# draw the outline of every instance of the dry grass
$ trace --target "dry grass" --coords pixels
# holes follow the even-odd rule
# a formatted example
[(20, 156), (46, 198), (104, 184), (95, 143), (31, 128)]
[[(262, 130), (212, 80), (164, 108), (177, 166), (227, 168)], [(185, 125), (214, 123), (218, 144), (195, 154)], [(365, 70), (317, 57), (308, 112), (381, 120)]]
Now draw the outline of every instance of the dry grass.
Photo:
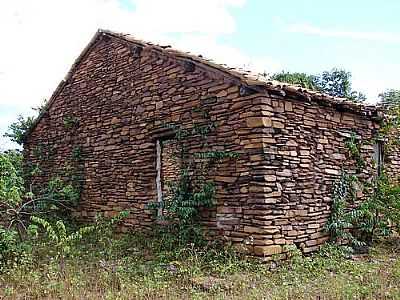
[(400, 241), (396, 239), (384, 244), (380, 244), (367, 256), (356, 256), (346, 259), (335, 250), (324, 251), (311, 257), (305, 258), (295, 255), (291, 261), (271, 270), (271, 263), (264, 264), (238, 256), (227, 250), (213, 248), (197, 249), (189, 247), (173, 250), (160, 250), (158, 240), (145, 241), (135, 238), (126, 238), (114, 242), (110, 249), (98, 249), (96, 244), (80, 246), (73, 257), (68, 260), (65, 274), (60, 274), (57, 262), (46, 256), (46, 248), (40, 248), (32, 262), (8, 271), (0, 277), (0, 299), (7, 299), (400, 299)]

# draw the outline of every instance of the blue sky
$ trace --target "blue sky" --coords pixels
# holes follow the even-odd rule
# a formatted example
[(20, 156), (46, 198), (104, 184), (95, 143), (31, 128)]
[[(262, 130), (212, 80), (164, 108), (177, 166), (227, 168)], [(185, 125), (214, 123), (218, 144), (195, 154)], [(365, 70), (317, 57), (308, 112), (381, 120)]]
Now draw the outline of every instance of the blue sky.
[[(144, 40), (168, 44), (177, 48), (212, 58), (216, 61), (234, 66), (249, 68), (259, 72), (273, 73), (281, 70), (298, 71), (315, 74), (338, 66), (352, 72), (354, 88), (366, 93), (371, 102), (376, 101), (378, 93), (388, 88), (400, 88), (400, 81), (396, 71), (400, 69), (399, 49), (400, 45), (400, 0), (329, 1), (299, 0), (276, 1), (264, 0), (54, 0), (15, 0), (0, 2), (0, 32), (2, 39), (0, 50), (0, 135), (2, 135), (11, 121), (15, 120), (18, 114), (29, 115), (31, 107), (39, 105), (44, 98), (48, 99), (73, 62), (98, 28), (104, 28), (129, 33)], [(0, 137), (0, 150), (16, 146)]]
[[(305, 0), (301, 1), (250, 1), (240, 9), (234, 9), (233, 14), (237, 22), (237, 33), (225, 38), (226, 41), (238, 47), (242, 47), (251, 55), (258, 55), (266, 53), (283, 63), (285, 67), (294, 70), (316, 72), (335, 66), (342, 66), (348, 68), (358, 68), (367, 64), (373, 66), (399, 64), (398, 52), (400, 44), (400, 20), (398, 16), (400, 9), (400, 1), (385, 0), (381, 1), (366, 0), (362, 1), (322, 1)], [(381, 41), (379, 35), (391, 33), (398, 36), (392, 41)], [(311, 34), (301, 28), (305, 26), (321, 29), (321, 34)], [(329, 32), (342, 32), (342, 34), (330, 35)], [(352, 36), (346, 36), (345, 33), (357, 33)], [(367, 34), (371, 35), (369, 40)]]
[(398, 14), (400, 10), (400, 1), (391, 0), (375, 1), (371, 0), (357, 1), (319, 1), (309, 0), (295, 1), (248, 1), (243, 7), (231, 10), (237, 23), (237, 31), (231, 35), (221, 37), (222, 41), (236, 47), (241, 48), (250, 56), (259, 56), (265, 54), (277, 61), (282, 68), (286, 70), (316, 73), (336, 67), (344, 68), (352, 72), (355, 88), (367, 93), (370, 101), (375, 101), (380, 90), (387, 88), (400, 88), (400, 80), (396, 71), (400, 69), (400, 19)]

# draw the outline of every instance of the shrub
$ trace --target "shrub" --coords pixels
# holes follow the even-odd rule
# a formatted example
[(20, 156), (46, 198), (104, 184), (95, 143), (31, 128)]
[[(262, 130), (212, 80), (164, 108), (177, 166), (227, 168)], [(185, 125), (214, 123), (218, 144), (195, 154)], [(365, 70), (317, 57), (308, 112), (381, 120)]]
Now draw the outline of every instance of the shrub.
[(166, 214), (162, 217), (168, 221), (167, 231), (176, 236), (176, 242), (185, 244), (191, 242), (199, 243), (203, 242), (202, 232), (198, 223), (201, 215), (201, 210), (205, 208), (210, 208), (214, 206), (215, 190), (215, 186), (213, 182), (197, 182), (192, 178), (188, 169), (184, 169), (180, 171), (180, 176), (177, 181), (171, 182), (168, 184), (171, 192), (171, 196), (161, 203), (154, 202), (149, 205), (149, 208), (156, 210), (161, 208)]
[(386, 174), (384, 172), (375, 179), (372, 186), (366, 185), (372, 192), (359, 204), (353, 208), (355, 199), (353, 183), (356, 181), (356, 177), (342, 173), (341, 177), (337, 180), (334, 186), (332, 209), (331, 215), (326, 225), (326, 229), (330, 234), (332, 241), (338, 244), (349, 243), (353, 246), (358, 247), (366, 245), (371, 246), (374, 240), (382, 237), (386, 237), (395, 232), (400, 232), (400, 186), (391, 182)]
[(24, 182), (21, 176), (21, 156), (18, 152), (14, 151), (8, 151), (10, 152), (0, 153), (0, 201), (9, 204), (13, 204), (18, 203), (21, 199), (22, 195), (24, 191)]
[(0, 227), (0, 272), (4, 271), (15, 266), (16, 265), (21, 264), (27, 261), (28, 257), (28, 244), (20, 241), (18, 237), (18, 233), (14, 230), (10, 230)]
[(8, 131), (3, 135), (6, 137), (10, 138), (11, 141), (15, 142), (20, 145), (22, 145), (24, 141), (24, 139), (28, 131), (30, 130), (34, 123), (35, 118), (33, 117), (29, 117), (25, 118), (21, 115), (19, 115), (16, 122), (12, 123), (9, 127), (9, 131)]
[(64, 275), (65, 267), (65, 259), (72, 255), (73, 246), (78, 242), (83, 239), (83, 237), (94, 230), (94, 226), (82, 227), (75, 231), (70, 233), (67, 230), (65, 225), (63, 221), (59, 220), (54, 224), (52, 224), (46, 220), (38, 217), (32, 216), (31, 219), (33, 223), (30, 227), (31, 232), (34, 232), (37, 237), (38, 233), (39, 226), (42, 228), (48, 243), (50, 244), (52, 251), (50, 254), (54, 256), (59, 262), (60, 273)]

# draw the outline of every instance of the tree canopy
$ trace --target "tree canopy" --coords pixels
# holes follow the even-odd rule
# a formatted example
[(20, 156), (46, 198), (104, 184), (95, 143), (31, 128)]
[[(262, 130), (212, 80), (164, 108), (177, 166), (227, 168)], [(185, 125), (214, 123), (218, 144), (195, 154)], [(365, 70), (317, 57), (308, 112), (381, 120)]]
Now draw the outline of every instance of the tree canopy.
[(283, 71), (272, 75), (271, 79), (292, 84), (300, 85), (301, 87), (322, 92), (332, 96), (346, 98), (352, 101), (365, 101), (366, 97), (363, 93), (353, 90), (351, 82), (351, 73), (342, 69), (334, 68), (332, 70), (323, 72), (317, 75), (311, 75), (304, 73), (300, 73), (296, 72), (292, 73)]
[(400, 105), (400, 90), (393, 89), (389, 89), (379, 95), (380, 100), (380, 104), (386, 108), (392, 108), (399, 107)]

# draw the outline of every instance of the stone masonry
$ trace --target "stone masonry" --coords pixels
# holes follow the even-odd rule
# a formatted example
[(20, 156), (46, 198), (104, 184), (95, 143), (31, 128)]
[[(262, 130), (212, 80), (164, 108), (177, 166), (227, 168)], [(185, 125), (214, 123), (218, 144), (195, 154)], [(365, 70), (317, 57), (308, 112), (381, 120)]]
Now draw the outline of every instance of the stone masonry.
[[(328, 238), (323, 228), (330, 213), (332, 185), (343, 167), (356, 174), (355, 162), (349, 155), (345, 142), (353, 131), (361, 141), (371, 141), (379, 128), (377, 108), (358, 105), (288, 85), (272, 82), (221, 66), (197, 56), (136, 40), (128, 36), (100, 30), (75, 63), (64, 81), (62, 81), (26, 139), (25, 158), (32, 163), (38, 163), (44, 172), (37, 175), (36, 181), (44, 183), (64, 168), (76, 148), (81, 149), (84, 180), (80, 204), (74, 214), (82, 218), (92, 219), (99, 211), (110, 217), (122, 210), (131, 210), (130, 216), (125, 222), (125, 229), (142, 230), (150, 229), (156, 218), (145, 206), (157, 199), (156, 179), (157, 175), (157, 141), (166, 139), (171, 133), (164, 125), (170, 123), (189, 129), (198, 124), (207, 122), (197, 108), (207, 111), (216, 128), (207, 136), (209, 151), (233, 151), (239, 153), (238, 159), (225, 159), (215, 172), (208, 174), (217, 185), (216, 206), (204, 216), (203, 223), (212, 238), (220, 238), (246, 248), (249, 252), (259, 256), (268, 256), (282, 253), (286, 244), (295, 244), (307, 253), (315, 250)], [(172, 151), (166, 142), (162, 142), (162, 180), (175, 176), (180, 169), (167, 155)], [(359, 176), (369, 178), (377, 173), (372, 163), (375, 145), (365, 144), (361, 148), (363, 156), (369, 163)], [(191, 153), (201, 150), (198, 138), (193, 137), (184, 142)], [(40, 146), (49, 149), (45, 160), (37, 158), (34, 151)], [(66, 126), (69, 119), (73, 126)], [(398, 164), (391, 172), (397, 172)]]

